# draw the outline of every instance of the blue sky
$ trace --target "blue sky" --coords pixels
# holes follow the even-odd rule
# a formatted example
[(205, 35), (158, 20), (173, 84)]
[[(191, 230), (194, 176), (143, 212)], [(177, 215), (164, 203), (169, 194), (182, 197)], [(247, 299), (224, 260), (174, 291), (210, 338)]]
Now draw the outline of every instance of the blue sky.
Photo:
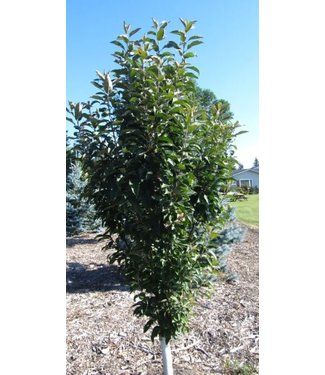
[(119, 2), (111, 0), (67, 0), (66, 17), (66, 68), (67, 86), (66, 93), (67, 99), (75, 102), (86, 100), (95, 92), (90, 82), (95, 76), (95, 70), (107, 71), (113, 68), (113, 59), (111, 55), (116, 48), (110, 42), (123, 32), (123, 21), (130, 23), (133, 28), (141, 27), (144, 33), (151, 27), (153, 17), (159, 21), (165, 20), (170, 21), (169, 30), (181, 27), (179, 17), (197, 21), (195, 33), (203, 36), (204, 44), (194, 47), (198, 57), (192, 61), (200, 70), (198, 84), (213, 91), (219, 97), (229, 101), (236, 120), (243, 124), (248, 133), (239, 136), (236, 142), (238, 149), (237, 158), (246, 167), (250, 167), (255, 157), (259, 157), (258, 148), (258, 6), (258, 0), (206, 0), (202, 1), (176, 0), (153, 1), (145, 0)]

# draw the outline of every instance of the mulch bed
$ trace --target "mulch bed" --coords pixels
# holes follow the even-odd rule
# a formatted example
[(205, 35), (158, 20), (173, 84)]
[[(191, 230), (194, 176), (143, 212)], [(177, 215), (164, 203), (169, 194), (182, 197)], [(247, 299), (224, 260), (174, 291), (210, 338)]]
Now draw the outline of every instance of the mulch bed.
[[(102, 244), (94, 240), (94, 235), (89, 234), (67, 238), (67, 313), (66, 317), (67, 347), (67, 375), (155, 375), (162, 374), (162, 362), (158, 339), (153, 344), (150, 339), (150, 332), (143, 334), (143, 325), (147, 320), (137, 318), (132, 314), (133, 294), (129, 293), (117, 266), (107, 265), (107, 254), (101, 250)], [(258, 374), (258, 331), (259, 327), (258, 306), (258, 250), (259, 244), (258, 229), (248, 228), (244, 240), (234, 248), (229, 257), (228, 265), (231, 271), (237, 273), (237, 279), (230, 283), (222, 280), (215, 284), (211, 297), (207, 299), (201, 298), (194, 308), (189, 333), (171, 342), (175, 375), (185, 375), (218, 374), (228, 375), (245, 373), (233, 368), (227, 368), (227, 362), (247, 365), (254, 369), (251, 374)]]

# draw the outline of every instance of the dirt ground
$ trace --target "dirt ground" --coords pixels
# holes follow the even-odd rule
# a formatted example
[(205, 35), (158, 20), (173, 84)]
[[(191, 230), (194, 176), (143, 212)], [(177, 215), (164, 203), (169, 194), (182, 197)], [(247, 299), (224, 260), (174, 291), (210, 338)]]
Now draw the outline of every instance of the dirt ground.
[[(101, 250), (102, 244), (93, 239), (94, 235), (89, 234), (67, 238), (67, 297), (66, 312), (67, 352), (67, 375), (162, 375), (162, 362), (158, 339), (153, 344), (150, 339), (150, 332), (144, 334), (142, 328), (147, 319), (136, 318), (132, 313), (133, 295), (128, 292), (128, 287), (124, 283), (117, 267), (108, 265), (106, 260), (107, 254)], [(231, 271), (237, 273), (237, 279), (231, 282), (221, 281), (217, 282), (210, 299), (200, 299), (193, 310), (189, 334), (171, 342), (174, 371), (174, 375), (188, 375), (217, 374), (221, 375), (258, 374), (259, 308), (258, 292), (259, 284), (258, 257), (259, 241), (257, 229), (248, 228), (245, 237), (241, 243), (235, 246), (229, 257), (228, 265)], [(250, 372), (245, 372), (241, 366), (249, 366)]]

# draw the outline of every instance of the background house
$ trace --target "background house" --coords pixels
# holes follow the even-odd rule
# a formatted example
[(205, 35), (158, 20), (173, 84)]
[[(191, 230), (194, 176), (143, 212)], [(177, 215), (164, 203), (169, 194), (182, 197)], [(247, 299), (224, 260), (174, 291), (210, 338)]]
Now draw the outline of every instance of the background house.
[(259, 167), (252, 167), (254, 168), (234, 170), (233, 175), (233, 176), (236, 181), (235, 184), (239, 187), (245, 187), (243, 186), (250, 187), (258, 187), (259, 189)]

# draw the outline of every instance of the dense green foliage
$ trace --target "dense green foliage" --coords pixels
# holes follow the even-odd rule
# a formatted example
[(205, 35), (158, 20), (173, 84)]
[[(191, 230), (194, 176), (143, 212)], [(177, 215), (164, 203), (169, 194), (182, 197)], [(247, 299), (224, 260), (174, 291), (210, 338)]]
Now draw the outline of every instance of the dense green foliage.
[[(118, 262), (132, 291), (137, 291), (134, 314), (150, 318), (144, 327), (145, 331), (153, 327), (152, 338), (159, 335), (165, 337), (167, 342), (178, 334), (186, 330), (192, 302), (207, 278), (218, 267), (218, 259), (213, 250), (215, 246), (213, 242), (224, 227), (229, 215), (222, 191), (226, 190), (231, 181), (231, 174), (236, 162), (233, 157), (235, 132), (239, 125), (223, 117), (225, 110), (229, 110), (225, 102), (219, 102), (206, 108), (198, 103), (196, 79), (199, 70), (188, 61), (195, 56), (191, 49), (202, 42), (200, 36), (188, 36), (195, 22), (182, 20), (183, 29), (171, 31), (173, 39), (165, 41), (168, 23), (153, 21), (153, 28), (141, 38), (135, 37), (140, 29), (131, 30), (130, 25), (124, 24), (124, 33), (112, 42), (119, 48), (113, 55), (117, 68), (108, 73), (97, 72), (97, 78), (92, 82), (98, 90), (87, 103), (70, 103), (69, 120), (74, 122), (78, 136), (77, 147), (87, 180), (86, 193), (94, 202), (97, 214), (107, 229), (101, 238), (107, 241), (106, 248), (115, 247), (115, 253), (109, 258), (111, 262)], [(111, 233), (118, 233), (118, 238), (113, 240)]]

